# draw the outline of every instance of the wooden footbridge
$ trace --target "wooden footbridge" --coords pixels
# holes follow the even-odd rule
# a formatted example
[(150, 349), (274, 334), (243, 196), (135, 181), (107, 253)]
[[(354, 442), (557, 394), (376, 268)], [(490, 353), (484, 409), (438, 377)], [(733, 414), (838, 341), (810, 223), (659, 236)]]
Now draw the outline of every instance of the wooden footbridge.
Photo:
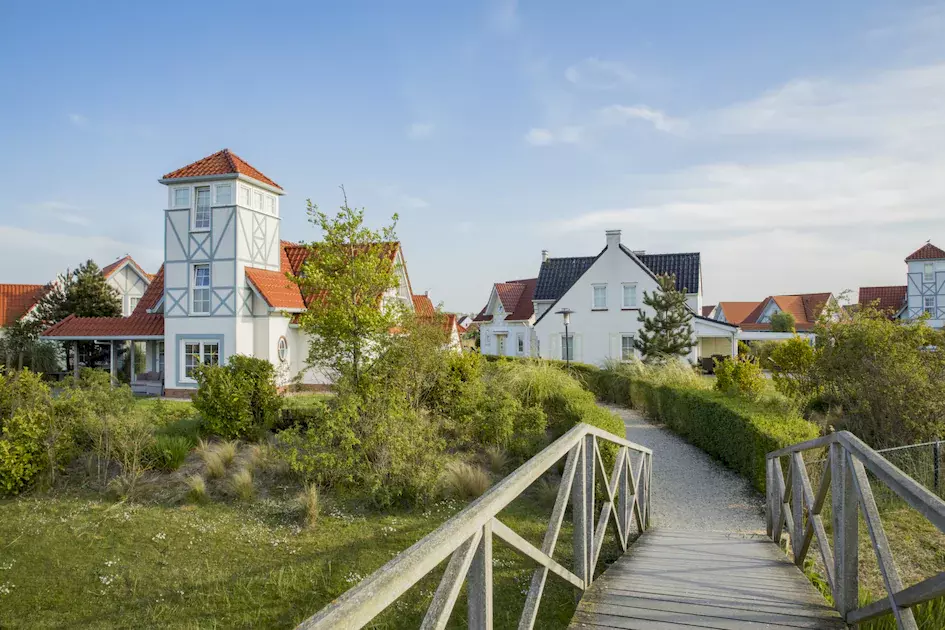
[[(848, 432), (842, 432), (767, 454), (767, 535), (649, 529), (652, 451), (588, 425), (578, 425), (438, 528), (299, 626), (306, 629), (361, 629), (445, 560), (447, 565), (421, 626), (425, 629), (445, 629), (465, 583), (468, 629), (493, 628), (492, 551), (495, 537), (536, 564), (518, 628), (533, 629), (547, 579), (561, 579), (571, 584), (580, 598), (570, 628), (648, 630), (707, 628), (734, 630), (745, 628), (840, 628), (891, 613), (900, 629), (918, 629), (910, 607), (945, 594), (945, 572), (908, 587), (902, 583), (874, 499), (870, 479), (881, 483), (945, 533), (945, 503)], [(563, 459), (565, 463), (549, 526), (539, 548), (499, 521), (499, 512)], [(863, 519), (886, 589), (886, 597), (860, 607), (857, 571), (860, 514)], [(816, 546), (815, 565), (823, 575), (836, 606), (831, 606), (800, 569)], [(569, 504), (573, 552), (569, 568), (553, 558)], [(608, 530), (624, 554), (599, 576), (595, 571)], [(811, 484), (803, 454), (814, 449), (828, 452), (816, 490)], [(830, 537), (821, 514), (829, 504), (830, 521)]]

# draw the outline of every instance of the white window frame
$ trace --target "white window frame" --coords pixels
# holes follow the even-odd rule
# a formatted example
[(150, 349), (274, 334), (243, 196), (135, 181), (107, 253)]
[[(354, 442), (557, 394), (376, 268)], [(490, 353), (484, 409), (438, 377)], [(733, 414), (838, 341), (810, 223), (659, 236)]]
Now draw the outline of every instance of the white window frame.
[[(191, 266), (190, 283), (190, 293), (191, 297), (190, 304), (190, 314), (198, 316), (209, 316), (211, 311), (212, 291), (212, 266), (208, 263), (196, 263)], [(207, 311), (196, 311), (197, 296), (197, 290), (206, 291), (206, 295)], [(207, 268), (208, 272), (208, 283), (205, 287), (204, 285), (197, 286), (197, 271), (201, 268)], [(200, 301), (205, 302), (202, 298)]]
[[(212, 190), (210, 186), (198, 186), (194, 188), (193, 200), (192, 221), (191, 230), (201, 232), (210, 231), (212, 222)], [(206, 217), (206, 225), (198, 225), (198, 214), (199, 210), (197, 205), (198, 191), (206, 190), (207, 194)]]
[(129, 299), (129, 313), (133, 313), (139, 303), (141, 298), (137, 296), (130, 296)]
[[(172, 189), (172, 208), (190, 208), (190, 201), (192, 196), (190, 187), (176, 187)], [(183, 204), (178, 201), (178, 192), (182, 192), (186, 194), (186, 199)]]
[(287, 340), (285, 336), (280, 336), (277, 341), (277, 357), (281, 363), (287, 363), (289, 359), (289, 349)]
[[(222, 205), (226, 206), (233, 205), (233, 187), (231, 183), (220, 183), (214, 185), (214, 199), (215, 205)], [(221, 191), (227, 191), (227, 200), (221, 200)]]
[(518, 355), (524, 355), (524, 333), (519, 332), (517, 335), (516, 347)]
[[(592, 310), (607, 310), (607, 287), (606, 283), (596, 283), (592, 285)], [(602, 290), (603, 296), (603, 301), (602, 305), (598, 305), (597, 300), (598, 290)]]
[[(631, 309), (638, 308), (638, 299), (637, 282), (631, 283), (622, 283), (622, 308), (627, 309)], [(632, 289), (632, 303), (628, 303), (627, 296), (628, 298), (628, 289)]]
[[(180, 349), (180, 382), (195, 383), (195, 379), (187, 375), (188, 364), (188, 360), (194, 353), (188, 351), (190, 346), (197, 346), (197, 352), (198, 364), (203, 364), (209, 358), (215, 357), (215, 365), (220, 365), (222, 357), (221, 346), (221, 341), (218, 339), (182, 339)], [(215, 352), (211, 349), (215, 346)]]
[[(923, 296), (923, 311), (929, 314), (933, 319), (936, 316), (935, 309), (936, 311), (935, 296), (933, 295), (929, 296)], [(928, 302), (931, 301), (931, 304)]]
[(265, 209), (266, 212), (275, 216), (276, 212), (275, 197), (272, 195), (266, 195), (264, 199)]
[[(621, 361), (628, 361), (632, 360), (636, 357), (636, 353), (634, 345), (635, 335), (624, 332), (621, 336), (621, 353), (620, 357)], [(624, 346), (625, 341), (629, 339), (630, 341), (630, 356), (626, 356), (626, 349)]]
[(923, 263), (923, 282), (928, 283), (933, 283), (935, 279), (934, 263)]
[(156, 342), (157, 363), (156, 367), (158, 372), (163, 376), (165, 368), (165, 342), (163, 341)]
[(252, 197), (252, 192), (249, 187), (241, 184), (238, 188), (238, 204), (251, 209)]
[(562, 333), (561, 336), (561, 360), (565, 361), (566, 360), (574, 361), (574, 333), (569, 333), (566, 335)]

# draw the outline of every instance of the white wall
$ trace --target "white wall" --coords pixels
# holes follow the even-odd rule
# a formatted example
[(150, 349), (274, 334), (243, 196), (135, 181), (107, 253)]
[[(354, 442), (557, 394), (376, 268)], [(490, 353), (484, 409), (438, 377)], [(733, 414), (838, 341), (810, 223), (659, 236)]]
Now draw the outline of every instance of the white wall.
[(140, 275), (132, 264), (126, 262), (120, 269), (113, 273), (107, 278), (106, 283), (118, 291), (122, 302), (122, 315), (127, 316), (131, 314), (134, 309), (130, 301), (134, 298), (140, 300), (150, 283), (150, 280)]
[[(907, 306), (904, 316), (909, 319), (919, 318), (924, 311), (925, 297), (931, 297), (934, 301), (933, 317), (926, 322), (931, 326), (937, 328), (945, 327), (945, 260), (934, 260), (928, 261), (918, 260), (907, 262)], [(926, 263), (931, 264), (934, 275), (934, 281), (926, 282), (924, 278), (924, 268)]]

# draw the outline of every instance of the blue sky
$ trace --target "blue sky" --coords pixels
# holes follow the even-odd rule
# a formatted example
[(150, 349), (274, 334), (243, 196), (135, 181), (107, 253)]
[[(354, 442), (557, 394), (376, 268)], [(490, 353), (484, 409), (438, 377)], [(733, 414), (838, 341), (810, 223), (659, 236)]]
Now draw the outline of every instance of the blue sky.
[(162, 262), (164, 188), (155, 181), (163, 174), (227, 146), (284, 187), (282, 236), (292, 241), (318, 238), (304, 216), (306, 197), (328, 210), (340, 204), (339, 183), (377, 225), (396, 211), (412, 283), (451, 310), (479, 310), (493, 282), (536, 275), (542, 248), (557, 256), (597, 254), (608, 228), (622, 229), (624, 243), (636, 250), (702, 252), (705, 301), (759, 299), (771, 293), (837, 291), (861, 285), (904, 284), (904, 257), (929, 239), (945, 248), (945, 3), (865, 0), (822, 2), (567, 2), (561, 1), (240, 3), (103, 3), (6, 2), (0, 26), (0, 237), (0, 282), (46, 282), (59, 270), (91, 257), (103, 265), (128, 252), (152, 271)]

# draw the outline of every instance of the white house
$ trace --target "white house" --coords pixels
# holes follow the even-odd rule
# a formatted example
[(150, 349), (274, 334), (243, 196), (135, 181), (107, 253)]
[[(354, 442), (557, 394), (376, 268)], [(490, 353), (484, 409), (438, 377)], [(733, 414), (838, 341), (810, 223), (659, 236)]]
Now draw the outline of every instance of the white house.
[(912, 320), (927, 315), (927, 324), (934, 328), (942, 328), (945, 324), (945, 251), (928, 242), (905, 258), (907, 268), (906, 285), (871, 287), (860, 287), (858, 301), (861, 306), (876, 306), (894, 318)]
[(122, 304), (122, 316), (130, 316), (150, 284), (153, 276), (147, 273), (134, 261), (130, 255), (126, 255), (118, 260), (102, 268), (102, 274), (106, 278), (107, 284), (118, 291)]
[(535, 319), (533, 299), (537, 278), (516, 280), (495, 284), (486, 305), (473, 321), (479, 323), (480, 337), (480, 349), (482, 354), (506, 356), (537, 356), (532, 328)]
[[(48, 329), (43, 336), (64, 341), (96, 340), (116, 343), (133, 342), (145, 348), (147, 370), (161, 375), (165, 395), (186, 396), (196, 388), (193, 371), (199, 363), (219, 364), (235, 353), (267, 359), (275, 365), (283, 386), (301, 374), (302, 383), (315, 386), (327, 384), (329, 375), (306, 370), (308, 340), (292, 318), (306, 309), (306, 298), (286, 274), (298, 274), (310, 249), (281, 239), (280, 198), (284, 191), (278, 184), (226, 149), (165, 175), (159, 181), (167, 187), (164, 238), (165, 261), (128, 318), (68, 318)], [(412, 308), (412, 293), (400, 243), (389, 243), (387, 256), (399, 275), (399, 286), (383, 299), (397, 300)]]

